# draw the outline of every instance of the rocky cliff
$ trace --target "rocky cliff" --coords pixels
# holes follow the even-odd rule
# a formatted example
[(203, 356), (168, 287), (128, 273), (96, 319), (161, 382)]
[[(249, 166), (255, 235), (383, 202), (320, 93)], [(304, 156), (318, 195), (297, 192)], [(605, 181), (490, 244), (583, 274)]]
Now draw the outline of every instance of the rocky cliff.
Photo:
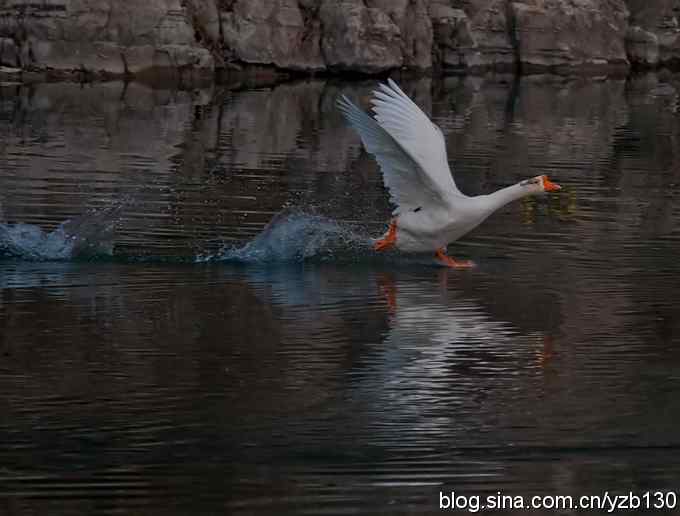
[(26, 70), (134, 75), (153, 69), (168, 69), (178, 73), (211, 72), (216, 68), (232, 68), (251, 64), (308, 72), (352, 71), (374, 73), (403, 67), (422, 70), (433, 68), (454, 69), (517, 67), (528, 70), (610, 65), (657, 65), (680, 62), (680, 0), (659, 0), (652, 3), (642, 0), (0, 0), (0, 66)]

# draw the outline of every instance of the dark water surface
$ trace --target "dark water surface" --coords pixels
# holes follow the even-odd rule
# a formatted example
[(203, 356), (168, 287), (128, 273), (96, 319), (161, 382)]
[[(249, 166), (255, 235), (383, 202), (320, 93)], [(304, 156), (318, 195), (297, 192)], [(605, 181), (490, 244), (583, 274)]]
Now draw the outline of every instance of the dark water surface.
[[(333, 106), (340, 91), (365, 102), (375, 82), (296, 82), (273, 87), (182, 91), (152, 89), (138, 84), (0, 86), (0, 514), (437, 514), (440, 491), (464, 494), (576, 495), (680, 488), (680, 77), (648, 75), (623, 79), (575, 79), (535, 76), (403, 81), (404, 87), (443, 129), (459, 187), (468, 194), (485, 193), (544, 172), (564, 187), (561, 194), (508, 205), (449, 251), (479, 263), (475, 271), (442, 271), (425, 258), (375, 257), (367, 240), (383, 231), (390, 212), (379, 173)], [(532, 514), (576, 514), (538, 510)]]

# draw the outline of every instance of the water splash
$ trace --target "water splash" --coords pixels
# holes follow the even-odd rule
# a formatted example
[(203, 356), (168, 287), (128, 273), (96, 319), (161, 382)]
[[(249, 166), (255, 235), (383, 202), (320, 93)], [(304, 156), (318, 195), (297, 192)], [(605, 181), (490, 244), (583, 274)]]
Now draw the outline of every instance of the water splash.
[(63, 260), (68, 259), (72, 256), (74, 244), (73, 238), (66, 234), (62, 226), (51, 232), (46, 232), (36, 225), (19, 223), (12, 225), (0, 224), (0, 256), (20, 258), (31, 260)]
[(15, 258), (32, 261), (70, 260), (76, 258), (85, 258), (99, 256), (111, 256), (113, 252), (113, 239), (116, 228), (120, 219), (119, 214), (123, 205), (99, 210), (91, 210), (79, 217), (64, 222), (52, 231), (46, 231), (36, 225), (22, 223), (10, 224), (0, 224), (0, 258)]
[[(190, 256), (115, 255), (117, 261), (169, 262), (266, 264), (315, 263), (371, 263), (432, 264), (431, 257), (408, 256), (397, 252), (377, 253), (373, 250), (371, 237), (356, 225), (340, 222), (324, 216), (302, 211), (285, 210), (274, 217), (258, 236), (241, 246), (225, 247), (215, 254), (202, 254)], [(0, 259), (7, 258), (29, 261), (68, 261), (82, 259), (107, 259), (114, 256), (114, 238), (121, 221), (121, 211), (127, 204), (122, 203), (114, 207), (89, 211), (84, 215), (64, 222), (52, 231), (46, 231), (36, 225), (22, 223), (10, 224), (0, 224)]]
[(369, 237), (360, 233), (358, 229), (323, 216), (295, 211), (283, 211), (275, 216), (258, 236), (241, 247), (225, 248), (216, 255), (198, 257), (196, 261), (227, 261), (247, 263), (321, 261), (354, 261), (365, 258), (371, 254), (371, 242)]

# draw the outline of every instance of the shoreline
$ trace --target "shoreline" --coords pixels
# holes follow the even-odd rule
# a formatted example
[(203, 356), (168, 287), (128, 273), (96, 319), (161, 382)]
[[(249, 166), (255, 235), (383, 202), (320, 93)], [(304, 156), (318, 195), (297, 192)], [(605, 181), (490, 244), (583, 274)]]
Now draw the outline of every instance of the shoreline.
[(523, 69), (515, 67), (462, 69), (450, 70), (427, 70), (399, 69), (370, 74), (348, 71), (342, 73), (324, 72), (307, 73), (253, 65), (238, 70), (234, 69), (229, 70), (223, 69), (199, 73), (182, 73), (169, 68), (149, 69), (137, 74), (118, 74), (77, 70), (25, 70), (0, 66), (0, 85), (24, 85), (50, 83), (75, 83), (83, 85), (114, 82), (143, 84), (153, 88), (168, 89), (191, 89), (215, 85), (220, 86), (234, 85), (238, 88), (258, 88), (293, 82), (313, 80), (332, 81), (379, 81), (390, 77), (409, 80), (424, 78), (436, 81), (454, 77), (490, 78), (499, 77), (549, 77), (575, 80), (582, 79), (598, 80), (634, 78), (651, 74), (660, 76), (680, 74), (680, 68), (663, 66), (653, 67), (635, 67), (615, 65), (591, 67), (531, 67)]

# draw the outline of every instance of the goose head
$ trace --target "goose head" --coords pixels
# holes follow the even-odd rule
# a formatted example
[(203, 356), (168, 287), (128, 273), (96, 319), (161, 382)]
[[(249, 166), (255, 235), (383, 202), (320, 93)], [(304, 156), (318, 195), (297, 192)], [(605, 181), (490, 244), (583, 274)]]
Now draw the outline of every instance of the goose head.
[(526, 195), (548, 192), (555, 192), (560, 190), (561, 186), (549, 180), (548, 175), (540, 175), (520, 182), (520, 184), (526, 191)]

